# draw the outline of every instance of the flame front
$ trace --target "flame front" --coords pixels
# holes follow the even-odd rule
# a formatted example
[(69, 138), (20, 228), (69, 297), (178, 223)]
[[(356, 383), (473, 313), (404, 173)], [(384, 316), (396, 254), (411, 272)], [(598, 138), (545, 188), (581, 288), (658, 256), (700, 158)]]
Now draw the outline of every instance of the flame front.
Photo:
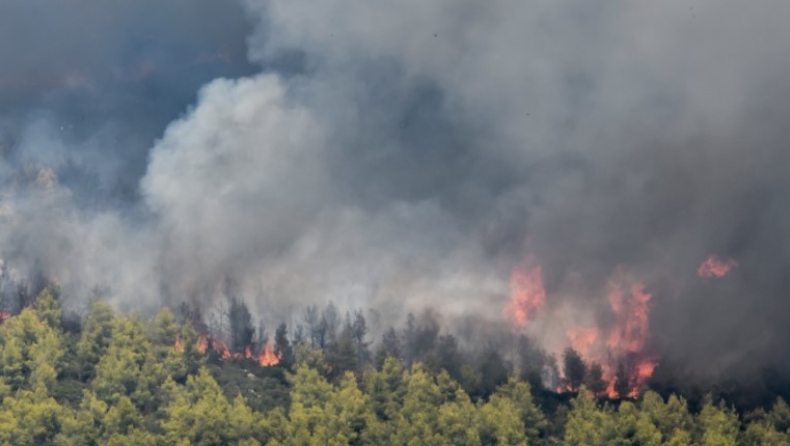
[(633, 282), (628, 285), (621, 275), (609, 281), (607, 295), (610, 308), (615, 317), (613, 325), (608, 328), (605, 338), (601, 335), (601, 330), (597, 328), (573, 328), (566, 333), (572, 347), (589, 363), (595, 362), (600, 364), (603, 370), (603, 378), (609, 383), (606, 392), (611, 399), (619, 396), (615, 390), (616, 370), (623, 366), (629, 385), (629, 397), (636, 397), (641, 387), (652, 375), (657, 363), (656, 357), (645, 355), (644, 351), (650, 336), (649, 313), (652, 295), (646, 292), (644, 285), (638, 282)]
[(542, 268), (539, 266), (529, 266), (534, 262), (530, 261), (523, 265), (512, 270), (510, 287), (511, 289), (511, 300), (506, 309), (506, 317), (515, 323), (520, 326), (524, 326), (535, 317), (537, 311), (544, 305), (545, 301), (546, 293), (543, 282)]
[(720, 278), (729, 273), (732, 269), (738, 265), (738, 264), (735, 260), (731, 259), (724, 261), (714, 255), (710, 255), (704, 262), (702, 262), (698, 268), (698, 275), (703, 278)]
[[(210, 339), (205, 335), (199, 335), (194, 347), (200, 354), (206, 354), (209, 346), (223, 359), (251, 359), (256, 361), (262, 366), (270, 366), (277, 365), (280, 361), (281, 355), (275, 355), (272, 343), (268, 342), (264, 350), (258, 354), (254, 354), (250, 346), (246, 347), (244, 353), (231, 353), (226, 343), (219, 339), (214, 338)], [(175, 348), (178, 353), (184, 353), (184, 348), (182, 338), (177, 338), (175, 342)]]
[[(643, 284), (624, 272), (619, 267), (608, 283), (605, 294), (612, 316), (611, 323), (605, 326), (587, 325), (575, 325), (565, 331), (566, 340), (588, 365), (596, 363), (601, 366), (604, 380), (608, 382), (607, 394), (612, 398), (620, 396), (636, 397), (643, 385), (652, 375), (658, 363), (656, 357), (646, 352), (650, 336), (650, 306), (652, 297)], [(573, 316), (556, 309), (542, 314), (545, 304), (546, 294), (541, 267), (531, 255), (528, 259), (513, 269), (510, 282), (511, 298), (505, 309), (505, 317), (519, 327), (523, 327), (537, 317), (553, 318), (552, 324), (540, 326), (561, 326)], [(618, 381), (627, 380), (628, 395), (617, 395), (614, 383)], [(568, 391), (564, 386), (560, 386), (558, 391)]]

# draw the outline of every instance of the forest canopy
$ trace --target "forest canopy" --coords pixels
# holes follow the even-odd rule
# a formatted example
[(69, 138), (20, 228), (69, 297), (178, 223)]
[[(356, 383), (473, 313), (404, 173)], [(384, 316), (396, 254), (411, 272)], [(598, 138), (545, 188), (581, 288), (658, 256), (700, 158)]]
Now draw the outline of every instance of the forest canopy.
[[(63, 315), (55, 292), (47, 288), (16, 315), (5, 314), (0, 330), (0, 443), (18, 445), (452, 445), (790, 445), (790, 407), (779, 397), (768, 407), (740, 413), (727, 402), (710, 394), (691, 404), (684, 396), (641, 389), (636, 398), (607, 399), (594, 364), (590, 369), (571, 351), (565, 352), (564, 368), (574, 392), (554, 393), (526, 370), (512, 367), (495, 349), (471, 363), (463, 360), (454, 338), (412, 317), (404, 330), (389, 329), (372, 349), (363, 312), (341, 318), (332, 305), (320, 312), (313, 306), (303, 313), (308, 326), (290, 334), (285, 323), (278, 326), (272, 341), (252, 328), (246, 305), (236, 302), (230, 312), (245, 329), (231, 328), (230, 343), (203, 332), (184, 313), (177, 316), (165, 307), (154, 318), (123, 314), (99, 300), (79, 319)], [(264, 363), (256, 353), (273, 354), (276, 359)]]

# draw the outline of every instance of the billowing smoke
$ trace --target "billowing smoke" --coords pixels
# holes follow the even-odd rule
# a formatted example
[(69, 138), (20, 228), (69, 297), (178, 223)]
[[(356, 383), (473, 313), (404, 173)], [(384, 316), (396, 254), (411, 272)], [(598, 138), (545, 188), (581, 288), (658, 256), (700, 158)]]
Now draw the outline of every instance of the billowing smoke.
[[(27, 30), (28, 40), (2, 39), (0, 54), (14, 69), (0, 73), (0, 121), (11, 123), (0, 157), (0, 258), (20, 277), (40, 273), (60, 283), (66, 296), (80, 303), (95, 289), (122, 307), (151, 307), (192, 299), (208, 302), (218, 300), (229, 277), (254, 312), (285, 317), (305, 304), (332, 301), (344, 307), (369, 307), (393, 321), (420, 307), (432, 307), (449, 319), (471, 315), (504, 322), (512, 268), (528, 259), (540, 268), (546, 293), (531, 330), (549, 332), (559, 314), (570, 325), (615, 324), (606, 293), (613, 276), (624, 273), (650, 293), (650, 347), (691, 369), (706, 372), (789, 361), (784, 342), (790, 335), (787, 269), (790, 265), (790, 153), (788, 142), (789, 3), (769, 0), (745, 3), (732, 0), (592, 3), (580, 0), (415, 1), (385, 4), (355, 0), (248, 0), (241, 4), (206, 0), (104, 7), (108, 16), (34, 11), (31, 16), (52, 21), (52, 29), (71, 29), (88, 20), (98, 40), (82, 35), (59, 43)], [(97, 67), (116, 62), (126, 74), (91, 91), (91, 74), (61, 76), (57, 87), (23, 89), (18, 78), (36, 79), (31, 73), (70, 73), (71, 61), (86, 42), (92, 43), (80, 66)], [(736, 261), (738, 267), (714, 279), (699, 277), (697, 268), (711, 256)], [(197, 54), (157, 81), (147, 80), (171, 54)], [(210, 70), (191, 63), (216, 56), (222, 63)], [(64, 134), (60, 123), (78, 118), (80, 131)], [(182, 15), (195, 18), (197, 25), (174, 30)], [(2, 5), (0, 17), (22, 16), (15, 6)], [(139, 47), (161, 56), (150, 60), (130, 49)], [(149, 34), (140, 25), (150, 16), (158, 18)], [(246, 42), (248, 62), (233, 59)], [(187, 109), (199, 82), (207, 82)], [(139, 95), (147, 107), (130, 105)]]
[(4, 2), (0, 7), (0, 143), (3, 162), (16, 165), (30, 163), (57, 169), (59, 182), (74, 191), (79, 205), (105, 204), (117, 198), (134, 199), (139, 179), (146, 169), (148, 151), (168, 122), (183, 113), (201, 85), (217, 77), (250, 74), (258, 70), (247, 60), (245, 40), (253, 26), (238, 3), (216, 0), (186, 0), (119, 2), (99, 2), (91, 0), (65, 0), (56, 2)]

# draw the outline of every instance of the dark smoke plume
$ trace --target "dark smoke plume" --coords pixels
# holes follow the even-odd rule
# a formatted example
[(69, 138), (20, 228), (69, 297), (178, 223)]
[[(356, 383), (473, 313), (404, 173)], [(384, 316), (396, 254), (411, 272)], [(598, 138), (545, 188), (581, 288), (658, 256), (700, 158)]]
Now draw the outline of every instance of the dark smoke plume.
[[(287, 316), (306, 304), (333, 301), (344, 307), (372, 307), (396, 321), (412, 310), (432, 306), (448, 319), (475, 315), (501, 321), (511, 268), (530, 254), (543, 266), (547, 311), (565, 312), (573, 321), (601, 313), (608, 278), (620, 268), (642, 281), (653, 296), (652, 341), (660, 352), (700, 373), (788, 362), (790, 237), (789, 56), (786, 1), (685, 1), (592, 3), (580, 0), (403, 1), (387, 4), (355, 0), (281, 0), (136, 2), (91, 8), (93, 2), (72, 0), (49, 7), (40, 2), (7, 2), (0, 6), (0, 142), (0, 255), (9, 274), (24, 278), (39, 271), (61, 284), (65, 296), (82, 303), (95, 288), (122, 307), (154, 307), (192, 298), (211, 303), (222, 295), (222, 282), (231, 276), (254, 313)], [(739, 266), (721, 279), (703, 280), (695, 272), (710, 254), (736, 259)]]

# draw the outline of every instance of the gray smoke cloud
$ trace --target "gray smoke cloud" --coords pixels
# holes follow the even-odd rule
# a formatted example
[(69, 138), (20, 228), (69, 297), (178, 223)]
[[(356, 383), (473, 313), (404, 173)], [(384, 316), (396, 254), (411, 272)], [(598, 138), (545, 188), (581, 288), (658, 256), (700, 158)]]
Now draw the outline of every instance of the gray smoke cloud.
[(0, 146), (6, 146), (5, 162), (42, 164), (57, 169), (59, 180), (91, 204), (100, 199), (103, 205), (119, 196), (134, 199), (139, 179), (145, 172), (148, 151), (165, 126), (195, 100), (195, 93), (201, 85), (219, 76), (240, 76), (258, 71), (247, 59), (245, 39), (253, 27), (238, 2), (218, 0), (172, 0), (165, 2), (146, 0), (125, 3), (88, 0), (36, 1), (29, 2), (5, 1), (0, 8)]
[[(155, 306), (191, 298), (211, 302), (221, 298), (223, 281), (232, 277), (255, 313), (286, 317), (304, 304), (331, 301), (345, 307), (373, 307), (393, 321), (420, 307), (435, 307), (448, 319), (473, 315), (501, 321), (511, 268), (530, 254), (542, 264), (547, 292), (545, 314), (570, 314), (568, 324), (606, 318), (605, 286), (618, 267), (645, 284), (652, 297), (652, 346), (693, 370), (708, 372), (790, 360), (785, 353), (790, 311), (785, 272), (790, 263), (790, 190), (787, 110), (788, 36), (783, 20), (790, 6), (780, 1), (669, 1), (647, 4), (618, 1), (593, 5), (582, 0), (402, 1), (386, 5), (362, 1), (246, 0), (243, 5), (205, 1), (196, 6), (170, 1), (149, 44), (160, 49), (176, 42), (193, 49), (227, 40), (235, 53), (246, 47), (248, 60), (235, 69), (192, 77), (203, 83), (192, 107), (185, 106), (197, 89), (182, 95), (176, 75), (147, 99), (156, 116), (129, 115), (121, 96), (137, 91), (111, 83), (95, 101), (116, 111), (117, 132), (90, 112), (81, 136), (62, 137), (54, 118), (29, 116), (0, 159), (0, 256), (22, 276), (40, 268), (78, 302), (97, 284), (121, 307)], [(69, 63), (40, 39), (38, 45), (5, 45), (0, 51), (21, 72)], [(101, 186), (124, 174), (136, 186), (109, 205), (94, 203), (101, 190), (116, 198), (116, 188), (84, 186), (86, 174), (70, 182), (74, 161)], [(162, 136), (132, 157), (142, 168), (112, 148), (112, 138), (132, 134), (139, 127)], [(95, 20), (120, 43), (139, 35), (134, 13), (108, 6), (118, 22)], [(722, 279), (701, 279), (696, 268), (710, 253), (738, 260), (739, 266)], [(67, 117), (76, 114), (62, 102), (12, 95), (0, 108), (11, 111), (15, 103)], [(93, 54), (94, 63), (137, 61), (104, 41)], [(179, 13), (194, 14), (204, 26), (170, 29)], [(162, 6), (124, 6), (147, 16)], [(549, 316), (535, 327), (552, 330)]]

